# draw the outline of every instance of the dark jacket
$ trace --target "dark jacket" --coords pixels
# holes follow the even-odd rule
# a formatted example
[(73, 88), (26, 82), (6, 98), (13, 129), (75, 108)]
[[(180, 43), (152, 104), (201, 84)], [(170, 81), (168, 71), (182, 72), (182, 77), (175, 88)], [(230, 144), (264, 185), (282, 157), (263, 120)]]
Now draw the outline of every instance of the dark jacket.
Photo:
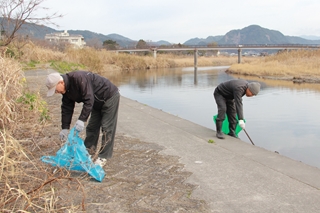
[(230, 80), (222, 83), (217, 86), (217, 91), (225, 98), (229, 100), (234, 100), (239, 120), (243, 120), (243, 110), (242, 97), (246, 94), (246, 90), (248, 87), (248, 82), (244, 80), (239, 79), (233, 79), (235, 80)]
[(66, 92), (62, 98), (61, 113), (62, 129), (69, 129), (73, 114), (76, 101), (78, 103), (82, 102), (83, 104), (82, 110), (80, 115), (79, 120), (86, 122), (93, 108), (99, 110), (101, 108), (105, 101), (112, 97), (112, 96), (118, 92), (118, 88), (106, 78), (103, 77), (97, 74), (85, 71), (75, 71), (62, 75), (66, 88)]

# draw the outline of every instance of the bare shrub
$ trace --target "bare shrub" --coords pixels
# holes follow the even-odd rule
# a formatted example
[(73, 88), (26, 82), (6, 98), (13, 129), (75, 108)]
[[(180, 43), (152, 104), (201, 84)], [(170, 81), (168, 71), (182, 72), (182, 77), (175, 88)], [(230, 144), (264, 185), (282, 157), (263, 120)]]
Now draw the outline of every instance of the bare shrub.
[(0, 3), (1, 15), (2, 19), (0, 23), (1, 29), (5, 32), (2, 32), (1, 45), (6, 46), (16, 39), (19, 30), (23, 30), (23, 25), (27, 22), (35, 24), (40, 24), (49, 23), (54, 24), (52, 21), (53, 19), (62, 17), (62, 15), (56, 13), (50, 14), (46, 13), (46, 15), (41, 17), (37, 16), (37, 11), (42, 10), (48, 10), (48, 8), (41, 6), (44, 0), (23, 0), (15, 1), (12, 0), (8, 1), (1, 1)]

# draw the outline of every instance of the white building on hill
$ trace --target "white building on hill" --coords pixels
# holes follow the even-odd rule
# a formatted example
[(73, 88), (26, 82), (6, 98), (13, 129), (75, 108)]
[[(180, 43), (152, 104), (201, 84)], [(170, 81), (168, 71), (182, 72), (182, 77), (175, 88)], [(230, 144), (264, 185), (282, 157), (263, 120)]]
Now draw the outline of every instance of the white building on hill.
[(84, 37), (81, 35), (71, 35), (65, 30), (64, 32), (56, 33), (46, 34), (44, 39), (50, 42), (57, 42), (55, 43), (62, 42), (67, 42), (74, 45), (79, 48), (83, 48), (85, 46), (86, 42), (84, 41)]

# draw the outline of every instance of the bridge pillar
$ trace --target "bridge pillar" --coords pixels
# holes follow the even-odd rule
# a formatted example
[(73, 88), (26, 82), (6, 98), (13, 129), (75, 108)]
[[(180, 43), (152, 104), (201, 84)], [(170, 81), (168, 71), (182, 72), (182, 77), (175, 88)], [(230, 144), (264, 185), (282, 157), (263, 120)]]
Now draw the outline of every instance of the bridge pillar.
[(194, 83), (196, 86), (197, 82), (197, 65), (198, 51), (196, 48), (194, 51)]
[(241, 62), (242, 53), (241, 55), (241, 49), (239, 47), (238, 52), (238, 64), (242, 63)]
[(155, 48), (153, 51), (153, 55), (156, 60), (157, 54), (157, 52)]
[(239, 47), (238, 52), (238, 64), (241, 64), (241, 58), (242, 54), (241, 53), (241, 49)]
[(197, 63), (198, 51), (196, 48), (194, 51), (194, 66), (195, 70), (197, 67)]

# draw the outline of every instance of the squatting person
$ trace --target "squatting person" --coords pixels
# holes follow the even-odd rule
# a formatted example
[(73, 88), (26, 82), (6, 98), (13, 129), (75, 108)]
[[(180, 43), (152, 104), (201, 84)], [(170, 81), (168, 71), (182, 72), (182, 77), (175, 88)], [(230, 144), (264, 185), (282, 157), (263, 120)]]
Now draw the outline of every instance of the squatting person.
[(104, 166), (108, 158), (112, 158), (116, 130), (120, 97), (119, 90), (111, 81), (106, 78), (88, 71), (76, 71), (65, 74), (52, 73), (47, 76), (46, 85), (48, 89), (47, 96), (51, 96), (55, 93), (62, 94), (61, 115), (62, 129), (59, 134), (60, 140), (67, 140), (76, 101), (78, 103), (83, 103), (82, 109), (79, 117), (75, 124), (75, 130), (80, 132), (84, 129), (85, 123), (88, 119), (90, 117), (86, 130), (86, 137), (84, 143), (87, 149), (96, 149), (99, 138), (100, 128), (103, 134), (101, 150), (95, 163)]
[(260, 90), (260, 84), (256, 82), (248, 82), (244, 80), (238, 79), (234, 79), (222, 83), (217, 86), (213, 94), (217, 105), (218, 111), (218, 115), (216, 121), (216, 136), (220, 139), (224, 139), (224, 135), (222, 131), (222, 123), (225, 118), (225, 114), (227, 114), (229, 125), (229, 131), (228, 135), (233, 137), (237, 137), (235, 131), (237, 124), (236, 114), (238, 116), (239, 124), (242, 129), (245, 129), (243, 110), (242, 98), (245, 94), (248, 98), (254, 96), (258, 94)]

